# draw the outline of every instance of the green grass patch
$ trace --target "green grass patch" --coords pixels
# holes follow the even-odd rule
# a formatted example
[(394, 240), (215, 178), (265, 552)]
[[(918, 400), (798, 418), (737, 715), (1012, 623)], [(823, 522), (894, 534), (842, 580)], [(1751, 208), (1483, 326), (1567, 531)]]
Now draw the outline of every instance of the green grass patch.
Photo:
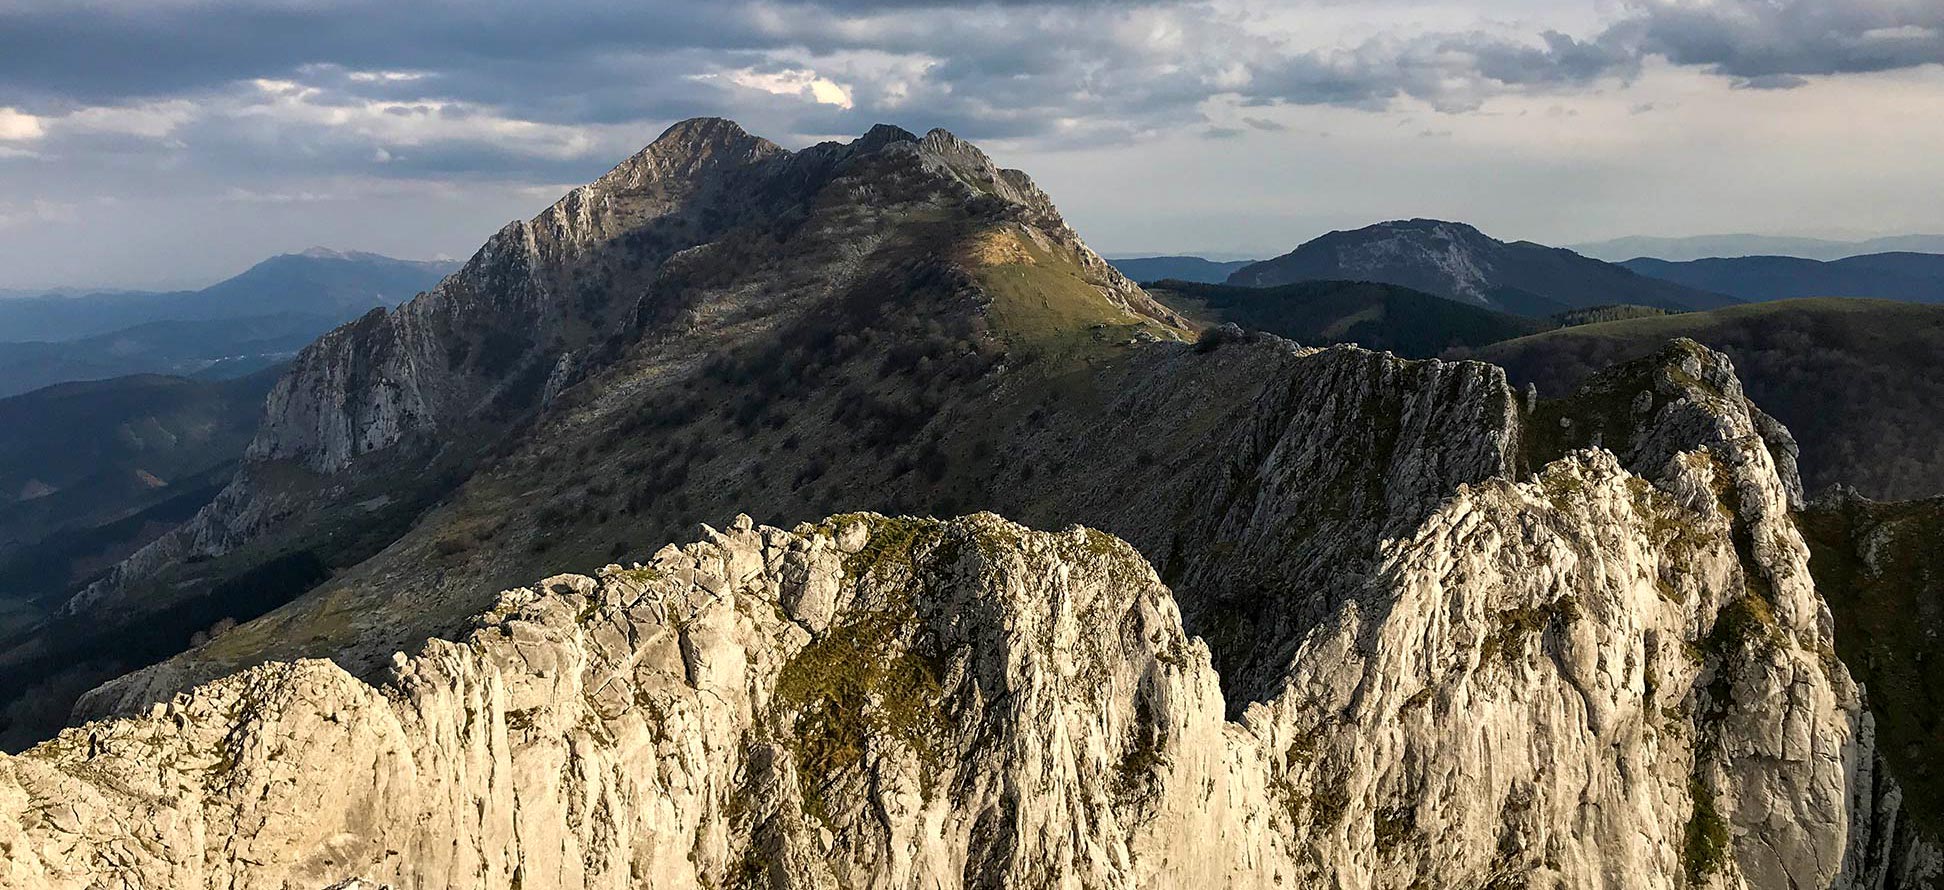
[(940, 708), (942, 665), (939, 660), (911, 650), (901, 638), (913, 618), (908, 611), (872, 613), (834, 628), (804, 648), (779, 672), (772, 706), (780, 713), (794, 715), (784, 743), (794, 758), (806, 812), (828, 821), (823, 789), (863, 762), (867, 739), (893, 739), (916, 753), (924, 764), (920, 777), (928, 782), (936, 776), (949, 730)]
[(1699, 883), (1707, 876), (1721, 871), (1725, 866), (1731, 853), (1731, 838), (1727, 822), (1719, 812), (1712, 792), (1700, 779), (1690, 779), (1690, 792), (1693, 803), (1693, 810), (1684, 832), (1683, 861), (1686, 875), (1690, 883)]

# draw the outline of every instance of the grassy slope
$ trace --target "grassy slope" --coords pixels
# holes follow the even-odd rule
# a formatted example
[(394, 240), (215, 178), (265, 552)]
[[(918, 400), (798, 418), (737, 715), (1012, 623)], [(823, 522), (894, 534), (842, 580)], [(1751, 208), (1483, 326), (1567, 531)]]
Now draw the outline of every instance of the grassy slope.
[(1944, 376), (1937, 373), (1938, 356), (1944, 355), (1944, 307), (1860, 299), (1806, 299), (1765, 303), (1713, 311), (1583, 325), (1507, 341), (1478, 350), (1477, 357), (1503, 365), (1516, 383), (1535, 382), (1546, 395), (1564, 394), (1595, 371), (1652, 352), (1673, 337), (1688, 336), (1730, 354), (1753, 401), (1787, 425), (1801, 443), (1805, 484), (1813, 491), (1840, 481), (1875, 497), (1904, 498), (1944, 493), (1944, 454), (1935, 447), (1944, 429)]
[(1244, 328), (1266, 331), (1309, 345), (1354, 343), (1412, 358), (1434, 357), (1454, 348), (1471, 348), (1548, 329), (1549, 322), (1481, 309), (1400, 286), (1367, 282), (1315, 281), (1264, 288), (1253, 288), (1171, 281), (1158, 283), (1149, 290), (1171, 308), (1205, 324), (1234, 323)]

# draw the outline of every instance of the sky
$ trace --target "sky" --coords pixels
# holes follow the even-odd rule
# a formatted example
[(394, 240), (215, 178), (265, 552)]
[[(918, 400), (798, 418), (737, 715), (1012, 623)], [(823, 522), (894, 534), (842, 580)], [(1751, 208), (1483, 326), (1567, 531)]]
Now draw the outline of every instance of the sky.
[(1745, 232), (1843, 238), (1944, 230), (1944, 0), (1194, 0), (1108, 3), (1101, 0), (712, 0), (705, 2), (295, 0), (0, 0), (0, 288), (199, 286), (274, 254), (320, 245), (414, 258), (465, 257), (506, 221), (532, 216), (572, 186), (593, 179), (683, 117), (724, 115), (789, 148), (857, 136), (877, 122), (951, 130), (1034, 177), (1100, 252), (1272, 256), (1324, 231), (1419, 215), (1468, 221), (1498, 237), (1569, 243), (1614, 237)]

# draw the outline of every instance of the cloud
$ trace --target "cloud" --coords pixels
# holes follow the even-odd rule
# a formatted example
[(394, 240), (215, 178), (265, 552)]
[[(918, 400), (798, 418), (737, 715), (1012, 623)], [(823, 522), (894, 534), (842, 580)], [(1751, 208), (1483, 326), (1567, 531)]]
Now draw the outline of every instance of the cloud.
[[(1787, 90), (1822, 78), (1931, 65), (1944, 59), (1944, 4), (1934, 0), (1583, 0), (1599, 14), (1523, 0), (1517, 21), (1503, 4), (1481, 0), (1387, 0), (1374, 8), (1332, 0), (1293, 5), (1269, 0), (654, 0), (628, 5), (586, 0), (534, 4), (505, 0), (10, 0), (0, 13), (0, 192), (15, 201), (85, 199), (89, 190), (222, 203), (228, 210), (317, 206), (351, 180), (399, 190), (491, 184), (507, 193), (593, 178), (678, 118), (721, 114), (788, 145), (854, 135), (881, 121), (921, 130), (939, 125), (1010, 152), (1161, 142), (1178, 137), (1202, 146), (1255, 132), (1323, 133), (1320, 115), (1406, 112), (1422, 118), (1396, 135), (1448, 131), (1432, 114), (1529, 109), (1626, 90), (1647, 72), (1669, 66), (1747, 90)], [(1628, 95), (1624, 102), (1672, 108), (1667, 96)], [(1327, 121), (1344, 142), (1355, 138), (1348, 118)]]
[(694, 75), (695, 79), (704, 80), (721, 79), (739, 86), (781, 96), (798, 96), (813, 102), (849, 109), (854, 107), (850, 89), (819, 75), (813, 69), (789, 68), (772, 71), (761, 71), (750, 67), (724, 72)]
[[(283, 82), (310, 90), (304, 101), (320, 107), (420, 106), (554, 127), (643, 126), (700, 113), (733, 113), (782, 136), (848, 133), (911, 110), (973, 138), (1036, 138), (1060, 142), (1118, 141), (1173, 129), (1208, 102), (1382, 109), (1407, 99), (1450, 112), (1473, 110), (1498, 95), (1568, 91), (1633, 78), (1648, 57), (1704, 68), (1747, 88), (1782, 89), (1809, 77), (1929, 64), (1944, 59), (1944, 4), (1931, 0), (1627, 0), (1618, 19), (1584, 36), (1490, 24), (1466, 30), (1380, 30), (1350, 41), (1267, 24), (1247, 0), (967, 2), (940, 0), (732, 0), (627, 6), (578, 0), (539, 5), (500, 0), (407, 4), (378, 0), (239, 0), (218, 4), (172, 0), (25, 1), (0, 11), (0, 88), (23, 119), (75, 117), (77, 110), (146, 108), (189, 99), (209, 118), (227, 115), (238, 84)], [(377, 164), (382, 145), (368, 145), (358, 154)], [(0, 134), (26, 126), (0, 115)]]
[(1944, 4), (1931, 0), (1632, 0), (1633, 15), (1608, 30), (1609, 42), (1629, 45), (1633, 51), (1661, 56), (1678, 65), (1701, 66), (1751, 87), (1770, 88), (1799, 83), (1801, 78), (1848, 73), (1866, 73), (1944, 63)]
[(0, 141), (26, 141), (38, 139), (43, 135), (44, 129), (39, 118), (33, 115), (23, 113), (12, 107), (0, 107)]

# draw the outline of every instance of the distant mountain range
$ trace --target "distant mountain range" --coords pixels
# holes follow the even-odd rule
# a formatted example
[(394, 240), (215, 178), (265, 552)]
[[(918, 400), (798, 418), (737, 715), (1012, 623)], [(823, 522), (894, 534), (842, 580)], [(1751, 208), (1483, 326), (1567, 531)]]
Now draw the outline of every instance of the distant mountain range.
[(1236, 271), (1254, 262), (1250, 260), (1224, 261), (1213, 261), (1197, 256), (1156, 256), (1129, 258), (1108, 258), (1108, 262), (1129, 278), (1139, 282), (1170, 280), (1204, 283), (1221, 283)]
[(1678, 262), (1642, 257), (1620, 263), (1638, 273), (1700, 289), (1727, 294), (1750, 302), (1799, 297), (1835, 296), (1844, 297), (1867, 297), (1944, 304), (1944, 254), (1898, 252), (1861, 255), (1827, 262), (1790, 256), (1754, 256), (1702, 259)]
[(1724, 234), (1686, 237), (1629, 236), (1610, 240), (1569, 245), (1574, 250), (1587, 256), (1615, 262), (1646, 257), (1678, 262), (1715, 257), (1787, 256), (1821, 260), (1832, 260), (1875, 253), (1892, 252), (1944, 253), (1944, 234), (1911, 234), (1852, 241), (1746, 234)]
[(0, 300), (0, 397), (68, 381), (102, 379), (141, 372), (226, 378), (246, 374), (286, 359), (321, 334), (378, 306), (393, 306), (430, 287), (455, 267), (452, 263), (404, 261), (372, 254), (314, 250), (270, 258), (234, 277), (198, 291), (54, 295)]
[(348, 320), (378, 305), (393, 306), (429, 287), (458, 267), (455, 262), (402, 260), (371, 253), (314, 249), (271, 257), (235, 276), (197, 291), (108, 291), (77, 295), (63, 291), (0, 300), (0, 342), (65, 341), (112, 332), (150, 322), (229, 319), (282, 314), (310, 314)]
[(1633, 304), (1680, 310), (1709, 309), (1741, 302), (1735, 298), (1637, 274), (1630, 270), (1566, 250), (1525, 241), (1503, 242), (1462, 223), (1424, 219), (1385, 222), (1351, 231), (1334, 231), (1305, 243), (1286, 255), (1246, 266), (1233, 273), (1226, 283), (1259, 288), (1311, 280), (1366, 280), (1401, 285), (1485, 308), (1531, 316), (1549, 316), (1568, 310), (1615, 304)]

